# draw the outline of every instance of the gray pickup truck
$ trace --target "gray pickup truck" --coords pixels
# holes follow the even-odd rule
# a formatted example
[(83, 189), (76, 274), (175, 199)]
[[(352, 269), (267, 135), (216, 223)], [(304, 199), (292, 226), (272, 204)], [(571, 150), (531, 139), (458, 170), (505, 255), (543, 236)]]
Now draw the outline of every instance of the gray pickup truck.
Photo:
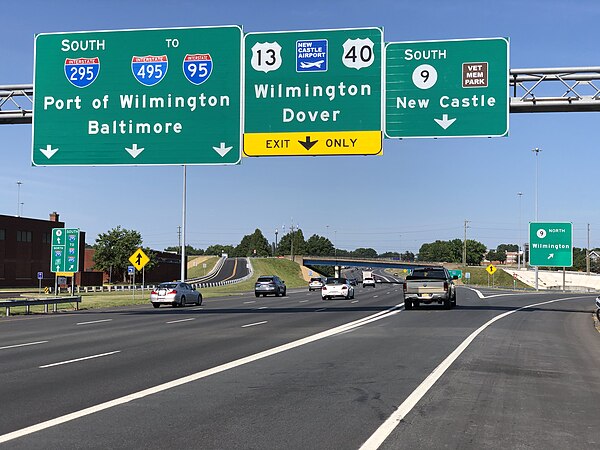
[(413, 269), (412, 273), (406, 277), (403, 287), (405, 309), (408, 310), (418, 307), (421, 303), (430, 304), (435, 302), (439, 304), (443, 304), (446, 310), (456, 306), (456, 290), (453, 280), (458, 278), (451, 276), (447, 269), (443, 267), (425, 267)]

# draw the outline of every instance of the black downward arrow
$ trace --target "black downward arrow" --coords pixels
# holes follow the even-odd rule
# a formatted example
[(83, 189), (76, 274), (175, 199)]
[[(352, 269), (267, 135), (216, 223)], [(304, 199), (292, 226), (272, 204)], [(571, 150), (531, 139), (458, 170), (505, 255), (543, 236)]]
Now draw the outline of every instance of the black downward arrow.
[(312, 141), (310, 140), (310, 136), (306, 136), (306, 140), (304, 141), (298, 141), (306, 150), (310, 150), (318, 141), (319, 140)]
[(137, 262), (136, 260), (138, 266), (141, 265), (141, 261), (142, 257), (140, 253), (138, 253), (136, 258)]

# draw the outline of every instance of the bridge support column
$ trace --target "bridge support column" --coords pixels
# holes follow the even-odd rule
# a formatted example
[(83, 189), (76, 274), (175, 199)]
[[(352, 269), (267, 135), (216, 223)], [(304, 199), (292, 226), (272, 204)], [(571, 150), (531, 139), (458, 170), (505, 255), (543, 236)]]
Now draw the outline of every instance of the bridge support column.
[(334, 275), (337, 278), (341, 277), (340, 276), (340, 266), (336, 265), (334, 269), (335, 270)]

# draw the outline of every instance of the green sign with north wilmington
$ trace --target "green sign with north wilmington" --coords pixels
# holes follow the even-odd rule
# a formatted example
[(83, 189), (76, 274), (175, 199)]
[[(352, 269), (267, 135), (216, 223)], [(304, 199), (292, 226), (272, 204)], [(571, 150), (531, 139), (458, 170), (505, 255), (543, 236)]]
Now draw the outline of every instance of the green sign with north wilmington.
[(34, 165), (131, 165), (238, 164), (241, 156), (241, 60), (242, 30), (236, 26), (208, 27), (41, 34), (35, 37), (33, 136), (32, 161)]
[(509, 44), (507, 39), (502, 38), (391, 43), (386, 45), (386, 137), (393, 138), (462, 137), (487, 137), (504, 136), (508, 134), (509, 101)]
[(530, 265), (534, 266), (555, 267), (571, 267), (573, 264), (572, 223), (568, 222), (558, 222), (554, 223), (538, 222), (532, 222), (529, 224), (530, 260)]

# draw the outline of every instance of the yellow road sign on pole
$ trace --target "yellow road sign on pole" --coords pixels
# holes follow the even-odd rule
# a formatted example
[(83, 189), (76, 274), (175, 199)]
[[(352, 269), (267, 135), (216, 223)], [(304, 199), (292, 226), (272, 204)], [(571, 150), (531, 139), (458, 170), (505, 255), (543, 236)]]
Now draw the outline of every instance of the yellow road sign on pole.
[(486, 271), (491, 275), (493, 275), (497, 270), (497, 269), (494, 265), (490, 264), (486, 267)]
[(150, 260), (150, 258), (143, 252), (141, 248), (139, 248), (130, 256), (129, 260), (134, 266), (139, 272)]

